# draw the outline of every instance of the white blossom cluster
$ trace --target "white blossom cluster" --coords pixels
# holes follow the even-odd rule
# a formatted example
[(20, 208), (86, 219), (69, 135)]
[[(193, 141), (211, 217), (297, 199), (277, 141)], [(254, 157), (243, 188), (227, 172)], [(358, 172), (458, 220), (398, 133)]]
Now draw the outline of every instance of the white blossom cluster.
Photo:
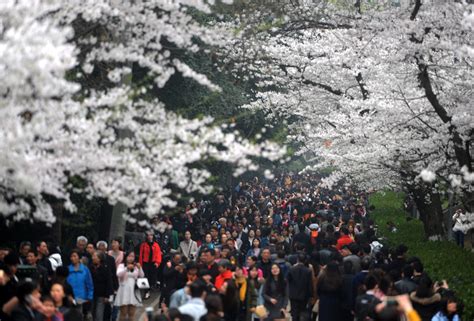
[(272, 21), (266, 30), (258, 21), (265, 14), (263, 10), (244, 22), (238, 20), (236, 24), (242, 31), (226, 55), (229, 64), (233, 62), (236, 71), (241, 71), (259, 81), (258, 99), (244, 107), (267, 110), (270, 119), (283, 117), (289, 120), (291, 133), (288, 139), (300, 143), (300, 153), (316, 158), (314, 169), (330, 167), (336, 170), (327, 180), (328, 185), (341, 176), (366, 188), (398, 187), (403, 182), (425, 181), (435, 186), (438, 179), (452, 185), (452, 189), (471, 198), (473, 194), (472, 147), (474, 127), (474, 99), (472, 50), (474, 43), (472, 28), (472, 6), (464, 3), (437, 3), (423, 4), (420, 9), (391, 7), (384, 2), (377, 2), (376, 8), (362, 0), (363, 7), (360, 11), (351, 4), (347, 6), (332, 6), (328, 2), (289, 4), (288, 14)]
[[(33, 219), (51, 223), (55, 221), (51, 203), (61, 202), (70, 211), (76, 210), (70, 199), (70, 192), (85, 192), (92, 196), (104, 197), (112, 204), (121, 202), (131, 208), (131, 214), (141, 211), (150, 216), (175, 205), (176, 197), (170, 190), (175, 187), (186, 192), (207, 192), (209, 172), (192, 165), (201, 160), (212, 159), (235, 164), (235, 175), (257, 167), (252, 161), (253, 157), (263, 157), (273, 160), (278, 159), (285, 151), (278, 146), (267, 142), (253, 144), (228, 128), (212, 125), (212, 119), (186, 119), (166, 110), (160, 101), (140, 98), (137, 92), (145, 92), (149, 88), (137, 88), (134, 84), (123, 80), (131, 71), (131, 65), (136, 64), (145, 69), (159, 87), (163, 87), (173, 73), (178, 72), (213, 90), (219, 89), (204, 76), (195, 72), (183, 62), (173, 58), (165, 43), (178, 50), (199, 51), (195, 38), (211, 45), (222, 45), (227, 34), (209, 27), (199, 26), (186, 11), (191, 7), (206, 13), (210, 10), (206, 1), (177, 1), (155, 0), (150, 1), (102, 0), (4, 0), (0, 2), (0, 157), (0, 213), (12, 220)], [(87, 77), (101, 64), (107, 66), (110, 84), (83, 89), (74, 78)], [(87, 30), (82, 34), (75, 33), (74, 28), (79, 19), (98, 34)], [(79, 70), (78, 75), (71, 76), (71, 69)]]

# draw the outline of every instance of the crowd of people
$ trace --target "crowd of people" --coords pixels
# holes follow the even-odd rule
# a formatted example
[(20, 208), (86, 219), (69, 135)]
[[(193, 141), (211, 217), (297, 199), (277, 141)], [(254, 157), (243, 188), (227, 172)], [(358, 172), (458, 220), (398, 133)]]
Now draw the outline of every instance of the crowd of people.
[(419, 258), (407, 255), (409, 249), (402, 244), (392, 248), (382, 244), (377, 237), (377, 229), (370, 217), (367, 193), (342, 183), (330, 189), (322, 187), (320, 175), (279, 175), (271, 180), (241, 182), (229, 193), (217, 194), (212, 201), (193, 202), (181, 214), (170, 217), (163, 215), (154, 218), (141, 244), (122, 244), (121, 239), (91, 243), (85, 235), (77, 237), (76, 248), (68, 252), (50, 249), (46, 242), (22, 242), (16, 249), (0, 247), (0, 319), (5, 321), (134, 320), (137, 308), (144, 304), (154, 290), (160, 295), (159, 311), (149, 318), (156, 320), (224, 321), (289, 320), (350, 321), (389, 320), (432, 321), (461, 320), (462, 304), (444, 280), (433, 281), (425, 271)]

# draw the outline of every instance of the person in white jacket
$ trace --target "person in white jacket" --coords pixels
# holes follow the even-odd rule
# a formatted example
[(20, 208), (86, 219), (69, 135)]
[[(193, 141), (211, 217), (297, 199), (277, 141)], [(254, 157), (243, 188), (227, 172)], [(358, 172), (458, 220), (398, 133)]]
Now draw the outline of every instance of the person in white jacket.
[(119, 282), (119, 288), (115, 298), (114, 305), (120, 307), (120, 315), (119, 320), (122, 321), (127, 319), (134, 320), (134, 316), (136, 311), (136, 307), (141, 305), (140, 299), (135, 291), (136, 279), (144, 277), (144, 273), (140, 264), (136, 260), (134, 252), (129, 252), (125, 257), (124, 262), (117, 267), (117, 275)]
[(466, 230), (464, 226), (465, 223), (466, 225), (466, 220), (467, 220), (466, 216), (462, 211), (461, 209), (458, 209), (452, 218), (453, 220), (453, 231), (455, 236), (456, 244), (461, 247), (464, 248), (464, 237)]
[(187, 260), (195, 260), (197, 256), (198, 250), (198, 246), (196, 241), (192, 240), (190, 231), (186, 231), (184, 235), (184, 240), (180, 242), (179, 248), (182, 255), (186, 257)]

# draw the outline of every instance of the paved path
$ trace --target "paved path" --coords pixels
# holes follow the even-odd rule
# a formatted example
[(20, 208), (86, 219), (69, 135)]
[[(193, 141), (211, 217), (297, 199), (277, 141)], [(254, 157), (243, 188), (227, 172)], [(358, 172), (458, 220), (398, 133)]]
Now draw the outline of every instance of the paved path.
[(137, 309), (137, 311), (135, 315), (135, 320), (133, 321), (145, 321), (145, 309), (148, 307), (153, 307), (156, 314), (157, 310), (158, 312), (159, 306), (160, 292), (156, 291), (152, 292), (150, 298), (146, 300), (144, 300), (143, 306)]

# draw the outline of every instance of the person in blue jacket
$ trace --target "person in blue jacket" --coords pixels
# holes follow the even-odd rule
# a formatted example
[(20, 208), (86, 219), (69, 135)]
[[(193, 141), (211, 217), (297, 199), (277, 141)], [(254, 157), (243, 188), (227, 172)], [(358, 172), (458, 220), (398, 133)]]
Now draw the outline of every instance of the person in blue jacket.
[(67, 278), (67, 281), (72, 287), (75, 299), (78, 305), (82, 305), (84, 315), (88, 315), (90, 308), (90, 303), (92, 302), (94, 290), (93, 283), (90, 271), (85, 265), (81, 263), (79, 254), (79, 250), (73, 250), (70, 255), (70, 259), (71, 263), (69, 266), (69, 274)]
[(456, 298), (451, 296), (451, 297), (444, 298), (441, 302), (441, 309), (432, 317), (431, 321), (461, 321), (461, 319), (458, 313), (458, 308), (459, 310), (458, 303), (459, 303), (457, 299)]

